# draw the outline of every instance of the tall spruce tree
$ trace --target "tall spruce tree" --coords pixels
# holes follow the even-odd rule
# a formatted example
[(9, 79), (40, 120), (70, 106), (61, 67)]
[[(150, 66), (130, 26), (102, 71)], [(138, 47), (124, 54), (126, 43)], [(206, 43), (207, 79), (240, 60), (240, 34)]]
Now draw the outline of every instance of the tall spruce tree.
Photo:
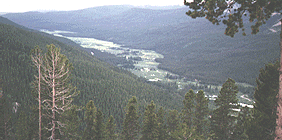
[(170, 140), (174, 140), (175, 138), (176, 137), (177, 137), (180, 126), (180, 120), (179, 115), (177, 110), (169, 110), (167, 121), (167, 125), (168, 125), (167, 129), (169, 137), (168, 135), (168, 139)]
[(126, 112), (125, 119), (123, 123), (122, 139), (125, 140), (134, 140), (138, 139), (139, 128), (139, 124), (138, 119), (139, 118), (138, 111), (137, 100), (135, 96), (134, 95), (131, 99), (130, 98), (126, 107)]
[(196, 95), (195, 99), (196, 103), (195, 108), (195, 115), (194, 122), (196, 130), (196, 131), (198, 134), (199, 135), (203, 135), (207, 136), (208, 127), (207, 116), (209, 115), (209, 111), (208, 107), (209, 99), (206, 97), (205, 96), (203, 90), (200, 90)]
[(193, 127), (193, 120), (195, 116), (194, 115), (195, 99), (195, 94), (193, 90), (191, 89), (190, 88), (189, 92), (186, 93), (184, 98), (183, 103), (184, 106), (182, 110), (182, 119), (185, 124), (186, 122), (186, 125), (189, 129)]
[(104, 117), (102, 112), (99, 108), (98, 111), (97, 111), (94, 125), (95, 135), (95, 140), (104, 140), (105, 138), (105, 132)]
[(153, 101), (151, 101), (151, 103), (146, 107), (144, 115), (143, 127), (142, 131), (142, 135), (141, 140), (157, 140), (158, 138), (158, 129), (157, 116), (155, 112), (156, 105), (155, 105)]
[(164, 107), (160, 107), (157, 113), (157, 119), (158, 127), (158, 131), (156, 132), (158, 132), (157, 136), (158, 134), (158, 139), (161, 140), (166, 140), (168, 136), (167, 133), (167, 127), (165, 121), (165, 115), (166, 113), (164, 109), (162, 108)]
[(65, 139), (72, 140), (77, 140), (81, 138), (80, 136), (81, 136), (79, 129), (81, 121), (80, 120), (79, 116), (78, 116), (80, 109), (78, 106), (74, 105), (72, 105), (69, 110), (65, 111), (61, 118), (60, 119), (63, 124), (65, 124), (65, 126), (62, 130), (63, 134), (63, 138)]
[(82, 139), (87, 140), (85, 139), (91, 140), (95, 138), (95, 133), (94, 124), (95, 120), (96, 112), (97, 111), (93, 100), (90, 100), (86, 105), (84, 109), (84, 115), (85, 113), (84, 120), (85, 124), (86, 122), (86, 127), (85, 127)]
[[(271, 15), (276, 12), (282, 14), (282, 0), (193, 0), (193, 2), (190, 0), (184, 0), (184, 4), (194, 11), (189, 10), (186, 14), (193, 18), (200, 17), (204, 17), (214, 24), (220, 25), (218, 24), (221, 22), (227, 26), (225, 30), (225, 34), (232, 37), (242, 28), (243, 35), (246, 35), (245, 31), (244, 24), (243, 16), (248, 16), (249, 22), (255, 21), (254, 25), (251, 26), (252, 34), (258, 34), (260, 25), (266, 24), (266, 21), (270, 19)], [(276, 135), (275, 139), (277, 140), (282, 139), (282, 25), (281, 23), (280, 40), (280, 64), (279, 73), (280, 71), (279, 78), (279, 88), (277, 104), (277, 118), (276, 122), (277, 126), (275, 131)], [(282, 22), (282, 19), (279, 20)]]
[(233, 132), (236, 119), (235, 115), (238, 113), (233, 109), (238, 109), (238, 105), (237, 107), (238, 102), (237, 95), (238, 91), (238, 87), (235, 85), (235, 81), (232, 79), (228, 78), (228, 79), (222, 86), (220, 93), (215, 101), (215, 103), (218, 108), (214, 110), (211, 119), (211, 129), (214, 134), (214, 139), (222, 140), (231, 139), (232, 137), (232, 132)]
[(107, 119), (105, 134), (105, 139), (108, 140), (115, 140), (117, 137), (117, 135), (115, 131), (116, 131), (116, 124), (114, 123), (115, 121), (114, 117), (112, 115)]
[(249, 127), (250, 129), (250, 124), (249, 124), (251, 116), (250, 118), (251, 111), (250, 113), (250, 108), (246, 106), (244, 107), (240, 107), (240, 111), (237, 113), (239, 113), (237, 119), (234, 131), (233, 130), (233, 134), (232, 139), (239, 140), (248, 140), (249, 138), (247, 134), (247, 131)]
[(182, 122), (179, 127), (177, 131), (174, 133), (173, 138), (174, 139), (183, 139), (187, 140), (187, 139), (191, 140), (189, 139), (193, 140), (204, 139), (204, 138), (202, 135), (198, 135), (197, 131), (196, 133), (196, 129), (195, 127), (191, 128), (190, 128), (185, 124), (187, 123)]
[(261, 69), (260, 72), (259, 76), (256, 81), (257, 85), (257, 86), (254, 93), (254, 98), (255, 100), (254, 107), (251, 120), (248, 128), (247, 133), (250, 139), (256, 139), (263, 138), (267, 140), (274, 139), (275, 135), (276, 120), (277, 116), (276, 112), (277, 102), (277, 98), (279, 86), (279, 62), (277, 62), (273, 64), (271, 63), (267, 64), (264, 69)]

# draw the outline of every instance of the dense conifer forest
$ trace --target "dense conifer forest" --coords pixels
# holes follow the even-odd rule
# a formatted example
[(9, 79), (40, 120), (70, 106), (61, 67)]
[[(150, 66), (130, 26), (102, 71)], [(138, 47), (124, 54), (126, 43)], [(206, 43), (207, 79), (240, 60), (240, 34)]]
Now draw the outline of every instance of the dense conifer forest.
[(36, 103), (36, 95), (32, 94), (34, 91), (31, 84), (36, 74), (36, 69), (34, 69), (30, 56), (30, 52), (37, 44), (45, 53), (47, 50), (46, 45), (53, 44), (57, 47), (61, 48), (61, 53), (67, 56), (73, 66), (71, 83), (75, 86), (80, 93), (74, 100), (73, 103), (79, 106), (84, 106), (89, 100), (93, 100), (96, 106), (100, 107), (101, 111), (108, 117), (112, 114), (116, 120), (118, 128), (120, 128), (123, 121), (124, 109), (127, 103), (127, 100), (133, 96), (139, 97), (140, 103), (139, 108), (143, 110), (145, 109), (146, 102), (153, 100), (160, 105), (166, 108), (176, 109), (180, 106), (178, 97), (169, 92), (165, 89), (150, 85), (145, 82), (131, 73), (108, 64), (88, 54), (81, 48), (74, 46), (66, 45), (56, 40), (49, 38), (47, 34), (43, 35), (34, 31), (35, 32), (29, 32), (11, 25), (4, 24), (0, 24), (1, 31), (0, 35), (1, 45), (1, 76), (3, 96), (12, 103), (19, 103), (19, 111), (31, 110), (30, 107)]
[[(1, 18), (0, 29), (0, 75), (0, 119), (0, 139), (89, 139), (104, 140), (123, 139), (127, 140), (140, 139), (144, 140), (209, 139), (258, 139), (262, 137), (266, 139), (273, 139), (275, 127), (275, 104), (268, 103), (276, 100), (278, 85), (278, 71), (279, 63), (268, 64), (261, 70), (256, 82), (257, 86), (254, 93), (255, 107), (252, 109), (238, 105), (237, 95), (239, 88), (233, 79), (228, 78), (219, 90), (218, 97), (215, 101), (210, 101), (205, 95), (203, 90), (195, 91), (191, 89), (179, 92), (163, 85), (151, 84), (127, 71), (104, 62), (91, 55), (74, 43), (65, 39), (54, 37), (18, 26), (5, 24), (10, 22), (6, 19)], [(31, 56), (40, 58), (42, 54), (42, 68), (38, 68)], [(38, 99), (39, 84), (42, 84), (41, 97), (42, 101)], [(53, 60), (58, 60), (58, 67), (52, 66)], [(39, 112), (39, 102), (42, 103), (41, 112), (42, 118)], [(42, 70), (42, 75), (46, 78), (40, 78), (39, 69)], [(58, 80), (56, 84), (52, 79), (57, 76)], [(214, 104), (213, 109), (209, 109), (209, 104)], [(39, 133), (39, 122), (41, 122), (41, 130)], [(52, 73), (51, 68), (56, 68)], [(44, 81), (37, 82), (40, 79)], [(273, 82), (268, 84), (269, 80)]]

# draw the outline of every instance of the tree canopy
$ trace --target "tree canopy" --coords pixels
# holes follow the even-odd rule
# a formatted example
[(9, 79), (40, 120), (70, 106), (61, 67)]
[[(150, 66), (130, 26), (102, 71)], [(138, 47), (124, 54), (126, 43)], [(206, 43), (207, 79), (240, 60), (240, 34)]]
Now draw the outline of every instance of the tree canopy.
[[(244, 36), (246, 35), (244, 25), (247, 21), (246, 18), (250, 23), (254, 22), (254, 24), (250, 26), (252, 31), (250, 32), (253, 34), (257, 34), (261, 25), (266, 24), (266, 21), (270, 19), (273, 14), (277, 13), (282, 14), (282, 0), (193, 0), (193, 2), (188, 2), (184, 0), (184, 4), (192, 9), (185, 13), (193, 18), (204, 17), (214, 24), (220, 25), (221, 22), (227, 26), (225, 30), (225, 35), (232, 37), (241, 29)], [(282, 66), (282, 31), (280, 34), (280, 52), (279, 87), (277, 105), (278, 103), (277, 109), (277, 113), (278, 117), (276, 121), (277, 125), (275, 135), (276, 133), (276, 139), (282, 139)], [(280, 19), (281, 28), (282, 30), (282, 19)]]
[(259, 32), (259, 27), (265, 23), (270, 18), (272, 14), (276, 12), (281, 14), (282, 6), (282, 0), (258, 0), (260, 1), (254, 0), (195, 0), (192, 2), (188, 2), (184, 0), (185, 5), (192, 9), (187, 12), (186, 14), (193, 18), (204, 17), (214, 24), (220, 25), (218, 24), (221, 22), (227, 26), (225, 30), (225, 34), (232, 37), (241, 29), (243, 31), (243, 35), (246, 35), (244, 26), (244, 22), (247, 22), (244, 17), (248, 17), (249, 22), (254, 22), (254, 25), (251, 26), (252, 32), (250, 33), (255, 34)]

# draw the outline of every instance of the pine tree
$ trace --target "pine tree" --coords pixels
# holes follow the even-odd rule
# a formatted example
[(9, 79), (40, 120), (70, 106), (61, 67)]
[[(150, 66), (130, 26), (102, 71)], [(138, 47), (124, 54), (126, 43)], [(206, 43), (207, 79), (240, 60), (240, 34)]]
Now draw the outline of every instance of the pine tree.
[(205, 97), (203, 90), (200, 90), (196, 95), (195, 99), (196, 103), (195, 108), (195, 115), (194, 122), (196, 130), (196, 132), (200, 135), (206, 135), (208, 122), (207, 121), (207, 117), (209, 114), (208, 106), (209, 100), (207, 97)]
[(178, 112), (177, 110), (169, 110), (167, 121), (168, 129), (167, 128), (169, 136), (168, 139), (171, 140), (175, 139), (175, 138), (178, 134), (176, 133), (180, 130), (178, 130), (180, 127), (180, 121), (179, 117)]
[[(259, 31), (259, 27), (266, 23), (266, 21), (270, 19), (272, 13), (276, 12), (281, 14), (282, 6), (282, 1), (278, 0), (263, 0), (259, 1), (237, 0), (230, 1), (226, 0), (222, 1), (214, 0), (209, 0), (204, 2), (200, 0), (193, 0), (193, 3), (189, 0), (184, 0), (185, 5), (190, 7), (193, 11), (189, 10), (186, 14), (193, 18), (202, 17), (206, 17), (211, 23), (219, 25), (220, 21), (227, 26), (225, 30), (225, 34), (232, 37), (242, 28), (243, 35), (246, 35), (244, 26), (244, 22), (243, 17), (249, 16), (249, 22), (255, 21), (255, 24), (251, 26), (252, 34), (257, 34)], [(227, 17), (226, 11), (228, 11), (228, 17)]]
[(193, 120), (195, 116), (194, 115), (194, 110), (195, 104), (194, 106), (195, 101), (194, 103), (195, 94), (193, 90), (191, 89), (190, 88), (189, 92), (186, 93), (184, 98), (183, 103), (184, 106), (182, 110), (182, 116), (183, 114), (182, 118), (183, 122), (187, 124), (186, 125), (189, 129), (193, 127)]
[(99, 108), (98, 111), (97, 111), (94, 125), (95, 135), (95, 140), (104, 140), (105, 138), (105, 133), (104, 135), (105, 131), (105, 127), (104, 124), (103, 120), (104, 122), (104, 117), (102, 112)]
[(259, 76), (256, 81), (257, 85), (257, 86), (254, 93), (254, 100), (255, 98), (254, 108), (252, 113), (252, 117), (248, 128), (247, 133), (251, 140), (252, 139), (258, 139), (263, 137), (265, 139), (274, 139), (275, 135), (276, 120), (277, 116), (276, 111), (277, 103), (277, 99), (279, 84), (279, 70), (278, 72), (279, 65), (279, 61), (274, 64), (270, 63), (265, 66), (265, 68), (260, 70), (260, 72)]
[(139, 132), (139, 124), (138, 119), (139, 117), (137, 113), (138, 113), (137, 100), (135, 96), (133, 96), (130, 100), (129, 98), (128, 104), (126, 108), (126, 112), (125, 119), (123, 123), (122, 139), (125, 140), (134, 140), (138, 139), (137, 136)]
[(181, 123), (178, 129), (173, 136), (174, 139), (183, 139), (187, 140), (187, 139), (191, 140), (189, 139), (194, 140), (203, 139), (205, 138), (201, 135), (198, 135), (196, 131), (196, 128), (194, 127), (190, 128), (185, 124), (187, 123)]
[(55, 45), (51, 44), (52, 45), (47, 45), (48, 51), (45, 56), (44, 59), (43, 66), (44, 72), (42, 72), (42, 80), (46, 85), (48, 90), (46, 90), (46, 98), (44, 98), (42, 102), (44, 104), (44, 108), (49, 111), (45, 115), (50, 118), (50, 125), (48, 131), (52, 132), (51, 133), (50, 139), (56, 139), (56, 132), (58, 136), (59, 134), (60, 136), (61, 127), (65, 127), (63, 123), (59, 121), (59, 118), (63, 112), (69, 109), (72, 101), (72, 97), (76, 95), (75, 88), (69, 83), (70, 81), (70, 72), (72, 68), (72, 65), (66, 57), (66, 56), (60, 53), (60, 49), (55, 47)]
[(232, 139), (239, 140), (249, 140), (249, 138), (247, 134), (247, 130), (251, 125), (249, 124), (251, 116), (250, 118), (251, 111), (250, 113), (250, 107), (249, 109), (246, 105), (245, 107), (240, 107), (240, 111), (238, 117), (237, 116), (237, 121), (235, 126), (235, 130), (234, 128)]
[(237, 103), (238, 103), (237, 95), (238, 91), (238, 87), (235, 85), (235, 81), (232, 79), (228, 78), (228, 79), (222, 86), (220, 93), (215, 101), (216, 106), (218, 106), (218, 108), (214, 110), (211, 119), (211, 129), (214, 134), (214, 139), (222, 140), (225, 139), (230, 139), (232, 136), (232, 131), (233, 133), (236, 117), (235, 119), (236, 111), (234, 111), (234, 109), (238, 109)]
[(158, 131), (156, 132), (158, 132), (157, 136), (158, 134), (158, 139), (161, 140), (166, 140), (168, 136), (167, 133), (167, 127), (165, 121), (165, 115), (166, 113), (164, 109), (162, 108), (164, 107), (160, 107), (157, 113), (157, 119), (158, 127)]
[(108, 120), (106, 124), (106, 128), (105, 135), (106, 138), (104, 139), (109, 140), (115, 140), (117, 138), (117, 134), (115, 132), (116, 128), (116, 124), (114, 123), (115, 121), (114, 117), (112, 115), (106, 120)]
[(141, 140), (154, 140), (158, 139), (158, 130), (157, 132), (158, 128), (157, 117), (155, 113), (155, 110), (156, 106), (153, 101), (150, 102), (152, 103), (148, 105), (145, 110), (144, 117), (143, 125), (142, 134)]
[(65, 111), (61, 118), (60, 119), (62, 123), (66, 125), (65, 126), (62, 130), (63, 134), (63, 138), (66, 139), (71, 140), (75, 140), (80, 139), (79, 126), (80, 128), (80, 119), (78, 115), (80, 108), (78, 106), (74, 105), (72, 105), (69, 110)]
[(86, 124), (86, 126), (84, 130), (83, 137), (82, 139), (87, 140), (85, 139), (89, 140), (94, 139), (95, 135), (94, 136), (95, 132), (94, 125), (96, 113), (96, 108), (94, 104), (94, 101), (90, 100), (86, 105), (86, 107), (84, 109), (85, 115), (84, 120)]
[[(186, 14), (193, 18), (200, 17), (204, 17), (214, 24), (220, 25), (218, 24), (221, 22), (227, 26), (225, 30), (225, 34), (232, 37), (241, 29), (244, 36), (246, 35), (244, 25), (245, 20), (244, 20), (243, 16), (248, 16), (249, 22), (255, 21), (255, 24), (251, 26), (252, 31), (251, 34), (257, 34), (261, 25), (266, 24), (266, 21), (270, 19), (272, 14), (276, 12), (281, 14), (282, 6), (282, 0), (231, 0), (233, 1), (225, 0), (210, 0), (206, 1), (198, 0), (193, 0), (193, 2), (184, 0), (184, 4), (194, 10), (192, 11), (189, 10)], [(280, 40), (280, 56), (279, 79), (279, 87), (277, 105), (277, 116), (276, 123), (277, 125), (275, 131), (275, 139), (278, 140), (282, 139), (282, 25), (281, 23)], [(226, 13), (228, 10), (228, 17), (226, 17)], [(282, 22), (282, 19), (279, 20)]]

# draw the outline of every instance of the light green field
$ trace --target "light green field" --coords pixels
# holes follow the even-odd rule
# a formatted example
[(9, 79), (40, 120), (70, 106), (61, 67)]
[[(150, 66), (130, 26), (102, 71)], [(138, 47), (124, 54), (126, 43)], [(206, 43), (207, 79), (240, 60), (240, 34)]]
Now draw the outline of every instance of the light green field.
[(165, 80), (164, 76), (165, 77), (167, 73), (172, 74), (172, 73), (163, 70), (160, 70), (156, 67), (160, 64), (155, 61), (156, 58), (164, 58), (164, 56), (163, 55), (151, 50), (131, 49), (129, 48), (121, 47), (121, 45), (115, 44), (113, 42), (103, 41), (92, 38), (71, 37), (66, 37), (79, 44), (83, 47), (88, 48), (92, 48), (115, 55), (119, 57), (126, 57), (127, 59), (130, 57), (139, 57), (143, 60), (141, 61), (135, 61), (136, 63), (135, 65), (134, 63), (135, 69), (131, 69), (129, 70), (138, 76), (143, 77), (151, 81)]

